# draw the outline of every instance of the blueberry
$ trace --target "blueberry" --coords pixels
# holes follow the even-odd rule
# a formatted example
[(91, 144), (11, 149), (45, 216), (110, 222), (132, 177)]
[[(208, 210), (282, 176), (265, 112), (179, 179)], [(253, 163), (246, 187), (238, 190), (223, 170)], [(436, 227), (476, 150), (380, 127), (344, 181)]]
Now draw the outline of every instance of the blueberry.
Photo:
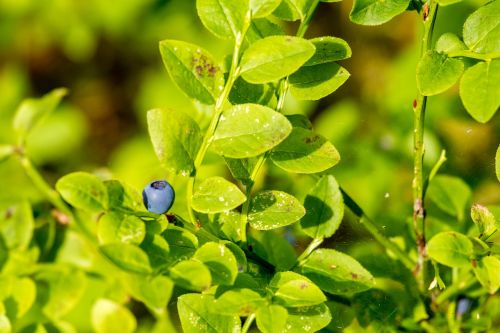
[(462, 297), (462, 296), (458, 298), (456, 308), (456, 315), (457, 317), (461, 317), (462, 316), (468, 312), (471, 306), (471, 300), (465, 297)]
[(148, 211), (158, 214), (162, 214), (168, 211), (171, 207), (174, 202), (175, 198), (175, 193), (171, 185), (167, 181), (163, 180), (157, 180), (149, 183), (144, 189), (142, 194), (143, 198), (143, 202)]

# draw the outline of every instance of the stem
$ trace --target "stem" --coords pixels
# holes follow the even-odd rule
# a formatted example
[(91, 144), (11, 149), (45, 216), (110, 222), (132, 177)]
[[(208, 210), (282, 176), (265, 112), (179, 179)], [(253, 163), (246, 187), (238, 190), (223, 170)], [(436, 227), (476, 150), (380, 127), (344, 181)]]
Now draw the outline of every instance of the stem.
[[(424, 287), (424, 279), (423, 268), (425, 256), (425, 222), (424, 191), (423, 160), (425, 151), (424, 146), (424, 133), (425, 113), (427, 98), (418, 92), (417, 103), (414, 107), (414, 174), (412, 186), (413, 190), (413, 224), (416, 237), (418, 255), (417, 264), (414, 270), (414, 274), (420, 277), (418, 280), (422, 291)], [(427, 17), (424, 11), (424, 32), (421, 47), (421, 57), (429, 50), (432, 39), (432, 34), (438, 8), (438, 4), (431, 0), (428, 15)]]
[(494, 59), (500, 58), (500, 52), (482, 53), (477, 53), (473, 51), (469, 50), (458, 50), (456, 51), (452, 51), (448, 53), (447, 52), (447, 56), (452, 58), (457, 57), (465, 57), (479, 60), (488, 61)]
[(247, 333), (253, 322), (255, 318), (255, 314), (251, 313), (253, 314), (249, 315), (245, 321), (241, 331), (241, 333)]
[[(268, 152), (260, 155), (251, 173), (250, 178), (251, 182), (246, 187), (246, 191), (247, 201), (243, 204), (240, 221), (241, 243), (246, 244), (247, 240), (246, 231), (250, 201), (249, 199), (257, 176), (261, 168), (269, 156)], [(295, 36), (303, 37), (308, 28), (314, 13), (319, 3), (319, 0), (314, 0), (310, 6), (309, 11), (303, 19)], [(277, 113), (282, 113), (284, 106), (285, 98), (289, 88), (288, 76), (280, 81), (278, 90), (279, 94), (276, 110)]]
[(312, 240), (307, 247), (297, 259), (296, 262), (298, 263), (295, 265), (301, 265), (308, 257), (317, 247), (321, 245), (324, 240), (323, 238), (316, 238)]
[(388, 250), (392, 252), (401, 263), (410, 270), (414, 269), (415, 264), (401, 248), (389, 239), (385, 237), (378, 227), (374, 221), (369, 218), (359, 205), (341, 188), (342, 195), (343, 195), (346, 206), (360, 219), (359, 221), (370, 234), (384, 247)]
[(216, 101), (212, 118), (208, 128), (203, 138), (202, 143), (194, 161), (194, 172), (190, 177), (187, 186), (187, 203), (190, 219), (192, 223), (196, 224), (196, 219), (192, 207), (192, 196), (193, 196), (196, 173), (203, 161), (214, 134), (223, 111), (224, 105), (235, 82), (239, 75), (240, 67), (239, 69), (240, 52), (244, 39), (244, 37), (250, 25), (251, 20), (250, 11), (247, 15), (242, 32), (237, 35), (236, 38), (232, 57), (232, 61), (230, 71), (228, 75), (227, 81), (221, 94)]

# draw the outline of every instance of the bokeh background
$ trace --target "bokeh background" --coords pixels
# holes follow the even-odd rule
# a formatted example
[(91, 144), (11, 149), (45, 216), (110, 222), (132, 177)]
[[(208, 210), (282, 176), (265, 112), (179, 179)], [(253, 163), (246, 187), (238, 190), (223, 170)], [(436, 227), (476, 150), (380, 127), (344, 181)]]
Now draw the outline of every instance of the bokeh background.
[[(204, 28), (196, 16), (195, 0), (127, 0), (115, 1), (93, 0), (0, 0), (0, 143), (14, 142), (10, 122), (22, 98), (41, 95), (57, 87), (67, 87), (70, 92), (62, 104), (29, 138), (28, 151), (51, 184), (66, 173), (79, 170), (94, 172), (105, 178), (119, 178), (139, 190), (153, 178), (167, 178), (173, 183), (178, 193), (174, 211), (183, 212), (183, 179), (170, 175), (159, 166), (147, 134), (146, 113), (150, 108), (165, 107), (183, 110), (203, 123), (207, 115), (206, 107), (194, 104), (172, 83), (161, 61), (157, 43), (163, 39), (178, 39), (201, 45), (222, 60), (230, 51), (229, 42), (216, 39)], [(388, 236), (406, 234), (411, 211), (413, 100), (416, 95), (415, 69), (419, 54), (420, 21), (416, 12), (408, 12), (382, 26), (368, 27), (355, 25), (347, 19), (353, 2), (321, 3), (306, 37), (332, 35), (345, 39), (352, 48), (352, 58), (341, 62), (351, 74), (350, 79), (332, 95), (318, 102), (299, 102), (289, 99), (285, 108), (286, 114), (303, 113), (310, 117), (316, 130), (331, 140), (340, 152), (342, 160), (332, 171), (342, 186), (373, 217)], [(486, 124), (478, 124), (466, 113), (458, 95), (458, 86), (429, 99), (426, 123), (426, 166), (430, 168), (444, 148), (449, 158), (441, 172), (462, 178), (473, 189), (471, 202), (487, 205), (500, 205), (500, 188), (494, 174), (494, 155), (500, 141), (500, 112)], [(0, 165), (0, 207), (26, 196), (36, 203), (40, 195), (24, 175), (14, 158)], [(265, 169), (256, 189), (268, 188), (284, 190), (303, 198), (315, 181), (313, 177), (285, 174), (269, 164)], [(434, 39), (446, 31), (460, 35), (465, 18), (484, 1), (467, 1), (440, 9)], [(348, 217), (329, 244), (337, 249), (353, 252), (364, 245), (365, 231)], [(230, 176), (222, 161), (210, 154), (201, 173), (202, 177), (214, 174)], [(298, 250), (306, 244), (300, 233), (286, 230)], [(295, 34), (296, 24), (290, 23), (283, 26), (291, 34)], [(456, 219), (443, 219), (434, 223), (456, 223)]]

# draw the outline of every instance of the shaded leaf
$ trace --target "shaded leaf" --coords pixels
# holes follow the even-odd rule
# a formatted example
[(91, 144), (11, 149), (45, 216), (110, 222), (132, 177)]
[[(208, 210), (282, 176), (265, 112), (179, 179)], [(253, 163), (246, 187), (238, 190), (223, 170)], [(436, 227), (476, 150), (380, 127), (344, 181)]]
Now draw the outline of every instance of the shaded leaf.
[(437, 175), (430, 184), (428, 190), (428, 196), (438, 207), (452, 216), (457, 216), (461, 221), (463, 218), (466, 205), (471, 195), (471, 191), (467, 184), (459, 178), (445, 175)]
[(186, 260), (178, 263), (170, 269), (170, 276), (176, 285), (189, 290), (198, 291), (203, 291), (209, 288), (212, 282), (212, 278), (209, 270), (207, 266), (202, 263), (198, 261), (192, 260)]
[(346, 41), (340, 38), (328, 36), (314, 38), (309, 40), (315, 47), (315, 54), (302, 66), (309, 66), (327, 63), (340, 60), (346, 59), (351, 57), (352, 52), (349, 46)]
[(236, 259), (232, 252), (224, 244), (220, 244), (213, 242), (207, 242), (197, 250), (193, 257), (193, 258), (202, 262), (209, 268), (212, 278), (214, 284), (232, 285), (236, 279), (238, 272), (238, 268)]
[(316, 239), (331, 237), (338, 228), (342, 220), (344, 213), (344, 207), (343, 198), (338, 185), (334, 177), (330, 175), (320, 177), (320, 179), (305, 198), (304, 205), (306, 212), (300, 223), (303, 231), (309, 236)]

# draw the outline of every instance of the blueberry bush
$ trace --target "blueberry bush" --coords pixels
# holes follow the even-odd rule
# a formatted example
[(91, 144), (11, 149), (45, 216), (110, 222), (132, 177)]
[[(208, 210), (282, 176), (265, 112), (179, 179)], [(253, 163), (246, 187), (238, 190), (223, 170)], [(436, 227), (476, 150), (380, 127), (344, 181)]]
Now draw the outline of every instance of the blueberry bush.
[[(330, 139), (315, 129), (322, 125), (303, 114), (286, 112), (293, 102), (321, 100), (339, 89), (352, 76), (342, 63), (353, 55), (349, 44), (339, 36), (306, 37), (321, 1), (317, 0), (196, 0), (196, 9), (203, 26), (232, 49), (226, 57), (215, 56), (203, 47), (182, 40), (168, 39), (159, 42), (160, 57), (176, 89), (190, 98), (197, 112), (167, 106), (147, 111), (146, 120), (152, 148), (163, 171), (159, 180), (150, 179), (141, 192), (126, 181), (103, 174), (78, 171), (66, 174), (50, 185), (33, 161), (28, 148), (33, 133), (59, 105), (69, 91), (60, 87), (41, 97), (23, 100), (9, 124), (14, 141), (0, 145), (0, 163), (15, 163), (42, 196), (18, 198), (0, 205), (0, 333), (15, 332), (242, 332), (463, 332), (491, 332), (500, 329), (500, 231), (500, 206), (472, 202), (470, 186), (460, 178), (440, 172), (447, 159), (444, 150), (430, 163), (423, 158), (428, 145), (425, 119), (429, 97), (440, 95), (457, 84), (463, 108), (479, 124), (491, 121), (500, 105), (500, 0), (490, 1), (468, 12), (461, 33), (445, 32), (433, 39), (439, 11), (462, 0), (355, 0), (348, 18), (357, 25), (381, 25), (406, 12), (413, 12), (422, 27), (419, 57), (416, 67), (414, 99), (403, 102), (413, 109), (413, 177), (404, 186), (412, 189), (411, 207), (397, 218), (400, 227), (390, 231), (368, 213), (335, 174), (342, 155)], [(351, 252), (331, 241), (348, 220), (369, 237), (366, 247)], [(488, 171), (500, 181), (500, 145)], [(329, 130), (342, 132), (343, 122), (332, 121)], [(294, 35), (283, 28), (283, 22), (292, 22)], [(392, 177), (388, 173), (371, 177)], [(299, 247), (298, 239), (307, 243)]]

